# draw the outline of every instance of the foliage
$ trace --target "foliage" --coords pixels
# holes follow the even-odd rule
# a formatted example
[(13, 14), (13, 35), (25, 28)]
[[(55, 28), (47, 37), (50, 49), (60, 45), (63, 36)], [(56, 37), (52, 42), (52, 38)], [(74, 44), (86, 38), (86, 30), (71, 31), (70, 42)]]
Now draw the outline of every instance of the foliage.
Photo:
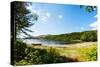
[(97, 49), (98, 48), (94, 47), (91, 49), (87, 52), (86, 53), (88, 62), (89, 61), (96, 61), (97, 59)]
[(26, 8), (29, 6), (31, 6), (31, 3), (27, 2), (23, 2), (15, 1), (11, 3), (12, 8), (11, 6), (12, 11), (11, 9), (12, 13), (12, 15), (15, 17), (11, 17), (15, 20), (12, 22), (15, 24), (15, 28), (14, 29), (11, 33), (11, 38), (13, 42), (13, 44), (11, 46), (11, 52), (12, 50), (11, 54), (15, 56), (12, 56), (11, 59), (11, 64), (13, 64), (20, 61), (20, 60), (24, 59), (24, 58), (26, 55), (25, 51), (26, 47), (26, 44), (21, 41), (22, 40), (17, 39), (17, 37), (20, 33), (24, 33), (25, 35), (30, 36), (27, 32), (27, 31), (30, 32), (34, 32), (28, 29), (28, 28), (34, 24), (33, 21), (37, 21), (38, 19), (38, 15), (34, 13), (32, 13)]
[(80, 8), (84, 8), (86, 11), (90, 13), (91, 12), (95, 11), (97, 8), (96, 6), (86, 6), (80, 5)]
[(42, 59), (43, 63), (55, 63), (60, 61), (57, 61), (57, 56), (58, 58), (59, 54), (54, 48), (49, 48), (48, 50), (47, 48), (47, 53), (42, 56)]
[(16, 40), (16, 42), (14, 46), (14, 59), (15, 61), (19, 61), (23, 59), (25, 56), (26, 55), (25, 52), (26, 47), (27, 47), (25, 43), (24, 43), (20, 40)]
[(17, 1), (13, 2), (13, 4), (14, 10), (13, 8), (15, 18), (14, 19), (16, 27), (16, 35), (18, 35), (18, 33), (22, 33), (21, 32), (27, 35), (30, 35), (26, 33), (28, 32), (25, 31), (33, 32), (32, 31), (28, 29), (28, 28), (34, 24), (33, 22), (32, 24), (33, 21), (38, 20), (38, 15), (34, 13), (33, 15), (26, 7), (29, 6), (31, 6), (31, 3), (27, 2), (28, 3), (24, 2), (20, 2)]
[(81, 37), (80, 39), (83, 41), (97, 41), (97, 35), (96, 31), (92, 31), (88, 32), (84, 32)]
[(29, 47), (25, 50), (26, 55), (24, 59), (27, 61), (26, 65), (27, 63), (34, 64), (40, 64), (41, 62), (41, 52), (44, 52), (42, 50), (36, 49)]
[(24, 58), (19, 61), (17, 61), (16, 60), (15, 65), (25, 65), (38, 64), (42, 64), (57, 63), (71, 62), (82, 61), (96, 61), (97, 59), (97, 49), (95, 44), (91, 45), (86, 47), (88, 48), (84, 47), (77, 48), (77, 47), (62, 48), (56, 49), (58, 48), (47, 47), (43, 48), (43, 45), (42, 47), (41, 45), (42, 49), (38, 48), (33, 48), (35, 47), (30, 46), (24, 49), (26, 50), (22, 52), (25, 53)]
[[(86, 61), (84, 62), (89, 61), (96, 61), (97, 59), (97, 46), (96, 42), (87, 43), (87, 41), (85, 44), (79, 43), (81, 44), (77, 47), (72, 45), (76, 45), (74, 44), (71, 45), (73, 46), (69, 45), (72, 47), (66, 47), (68, 48), (63, 47), (65, 48), (61, 48), (57, 49), (56, 47), (57, 50), (60, 54), (61, 55), (65, 57), (70, 57), (78, 60), (79, 61)], [(83, 46), (81, 46), (82, 44)], [(84, 45), (85, 45), (86, 46), (84, 46)]]
[(91, 31), (87, 31), (81, 32), (76, 32), (64, 34), (56, 35), (47, 35), (40, 38), (42, 38), (50, 40), (56, 40), (61, 41), (65, 41), (69, 43), (74, 43), (84, 41), (97, 41), (97, 31), (95, 30)]
[(15, 65), (21, 65), (34, 64), (42, 64), (53, 63), (60, 62), (57, 57), (60, 55), (55, 51), (56, 50), (52, 48), (45, 50), (47, 49), (38, 49), (30, 47), (27, 47), (23, 53), (25, 53), (25, 56), (22, 60), (18, 61), (15, 62)]

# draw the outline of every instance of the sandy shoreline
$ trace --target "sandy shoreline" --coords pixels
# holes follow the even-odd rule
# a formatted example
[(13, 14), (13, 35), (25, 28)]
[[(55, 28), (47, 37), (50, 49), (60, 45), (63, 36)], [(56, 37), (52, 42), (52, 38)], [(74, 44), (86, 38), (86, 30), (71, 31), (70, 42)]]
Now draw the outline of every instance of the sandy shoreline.
[(59, 54), (61, 56), (73, 58), (75, 59), (75, 58), (79, 60), (77, 61), (87, 61), (87, 58), (85, 58), (89, 56), (86, 55), (86, 52), (90, 51), (95, 48), (97, 47), (97, 42), (84, 42), (82, 43), (71, 44), (61, 45), (44, 45), (46, 44), (42, 45), (33, 45), (29, 46), (37, 49), (46, 49), (47, 50), (51, 48), (55, 49)]
[(72, 44), (60, 45), (52, 45), (54, 44), (50, 45), (45, 45), (45, 44), (41, 46), (45, 46), (56, 47), (73, 47), (71, 46), (76, 47), (84, 47), (89, 46), (93, 44), (97, 44), (97, 42), (85, 42), (81, 43)]
[(72, 47), (77, 48), (86, 47), (87, 48), (94, 44), (97, 44), (97, 42), (85, 42), (81, 43), (77, 43), (73, 44), (59, 45), (54, 45), (56, 44), (52, 45), (54, 44), (50, 45), (45, 44), (41, 45), (33, 45), (31, 46), (38, 48), (36, 47), (40, 48), (47, 47), (60, 48), (74, 48)]

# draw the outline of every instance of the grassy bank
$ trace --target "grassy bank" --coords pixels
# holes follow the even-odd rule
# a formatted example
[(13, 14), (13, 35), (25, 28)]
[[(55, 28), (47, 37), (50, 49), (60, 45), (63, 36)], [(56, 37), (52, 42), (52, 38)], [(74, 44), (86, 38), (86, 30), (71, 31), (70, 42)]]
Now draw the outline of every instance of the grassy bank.
[[(18, 49), (16, 54), (15, 57), (16, 60), (14, 60), (14, 65), (25, 65), (40, 64), (45, 64), (62, 63), (77, 62), (93, 61), (96, 61), (97, 59), (97, 42), (87, 42), (74, 44), (64, 45), (61, 46), (61, 45), (56, 46), (52, 45), (54, 46), (42, 45), (36, 45), (38, 46), (34, 45), (30, 45), (23, 47), (25, 44), (26, 43), (18, 42), (17, 45), (18, 45), (17, 47), (19, 48), (19, 46), (22, 46), (20, 49)], [(21, 49), (21, 51), (23, 50), (23, 52), (20, 52), (19, 50)]]
[(34, 48), (45, 49), (47, 50), (51, 48), (55, 49), (60, 55), (61, 56), (70, 57), (68, 58), (77, 59), (79, 61), (93, 61), (97, 60), (97, 55), (96, 57), (97, 53), (96, 54), (97, 50), (96, 52), (97, 46), (97, 42), (84, 42), (84, 43), (70, 44), (63, 47), (57, 46), (30, 46)]
[[(77, 45), (77, 46), (75, 46), (74, 45), (70, 47), (67, 47), (67, 48), (56, 48), (60, 54), (60, 55), (62, 55), (62, 56), (70, 57), (70, 58), (76, 58), (78, 61), (93, 61), (96, 60), (96, 54), (95, 54), (95, 57), (93, 53), (96, 52), (97, 45), (95, 44), (88, 45), (88, 44), (84, 46), (81, 46), (82, 44), (79, 45), (79, 46)], [(87, 45), (88, 45), (88, 46)]]

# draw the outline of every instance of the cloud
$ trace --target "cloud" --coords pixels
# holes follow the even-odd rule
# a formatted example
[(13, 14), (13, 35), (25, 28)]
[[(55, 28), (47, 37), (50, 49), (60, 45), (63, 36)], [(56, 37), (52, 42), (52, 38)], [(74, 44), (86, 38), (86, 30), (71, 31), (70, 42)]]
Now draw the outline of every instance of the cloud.
[(47, 20), (51, 17), (51, 13), (47, 12), (45, 12), (41, 15), (41, 19), (43, 22), (47, 22)]
[[(30, 12), (34, 14), (35, 13), (39, 15), (39, 13), (40, 15), (42, 11), (43, 10), (38, 7), (37, 8), (30, 6), (27, 7), (27, 8)], [(35, 6), (35, 5), (34, 4), (34, 6)]]
[(52, 15), (48, 12), (47, 11), (46, 15), (48, 18)]
[(92, 23), (91, 22), (90, 27), (93, 29), (91, 30), (96, 30), (97, 28), (97, 23), (98, 25), (97, 21)]
[(47, 17), (46, 16), (42, 16), (41, 19), (44, 23), (45, 22), (47, 21)]
[[(98, 24), (97, 20), (96, 21), (91, 23), (89, 26), (90, 26), (92, 30), (97, 30)], [(97, 16), (96, 14), (95, 16), (93, 17), (97, 19)]]
[(45, 10), (38, 7), (34, 8), (36, 7), (34, 7), (30, 6), (26, 8), (32, 12), (30, 13), (34, 13), (33, 14), (35, 13), (40, 16), (39, 17), (38, 19), (42, 22), (46, 22), (51, 16), (51, 13), (47, 11), (45, 11)]
[(58, 18), (61, 19), (64, 17), (62, 15), (58, 15)]

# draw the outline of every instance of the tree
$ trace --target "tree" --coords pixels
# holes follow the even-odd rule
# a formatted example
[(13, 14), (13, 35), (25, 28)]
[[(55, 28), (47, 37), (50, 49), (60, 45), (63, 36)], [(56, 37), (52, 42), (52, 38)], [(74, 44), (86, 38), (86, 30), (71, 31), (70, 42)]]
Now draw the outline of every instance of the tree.
[(39, 20), (38, 19), (38, 15), (34, 13), (33, 15), (26, 7), (29, 6), (31, 6), (31, 3), (21, 2), (15, 1), (11, 3), (11, 11), (13, 22), (12, 20), (12, 25), (13, 27), (11, 29), (11, 64), (13, 65), (17, 62), (15, 61), (19, 61), (23, 59), (25, 55), (26, 44), (24, 43), (19, 39), (17, 39), (17, 37), (20, 33), (24, 33), (26, 35), (30, 36), (27, 32), (27, 31), (32, 32), (34, 32), (28, 29), (28, 28), (33, 25), (35, 24), (31, 22)]
[(84, 32), (82, 35), (80, 39), (83, 41), (97, 41), (97, 31), (91, 31), (89, 32)]
[(90, 13), (91, 12), (95, 11), (97, 8), (96, 6), (86, 6), (80, 5), (80, 8), (84, 8), (86, 11)]
[(38, 19), (38, 15), (34, 13), (35, 14), (31, 14), (31, 12), (25, 7), (30, 6), (31, 6), (31, 3), (26, 2), (28, 3), (24, 2), (14, 2), (14, 16), (15, 16), (14, 20), (16, 27), (16, 35), (21, 34), (19, 33), (24, 33), (24, 34), (29, 36), (29, 34), (27, 34), (27, 31), (32, 32), (32, 31), (28, 29), (28, 28), (34, 24), (34, 23), (31, 22), (39, 20)]

